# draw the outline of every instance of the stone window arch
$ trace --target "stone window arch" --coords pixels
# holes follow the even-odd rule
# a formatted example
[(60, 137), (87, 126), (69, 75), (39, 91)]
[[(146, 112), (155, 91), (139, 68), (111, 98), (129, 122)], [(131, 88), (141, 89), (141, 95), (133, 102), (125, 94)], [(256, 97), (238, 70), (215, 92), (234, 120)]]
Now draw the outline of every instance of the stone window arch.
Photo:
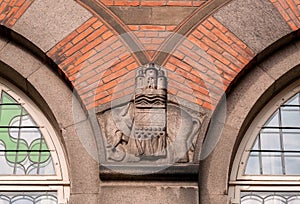
[(235, 159), (233, 163), (233, 169), (231, 174), (229, 192), (231, 199), (231, 203), (242, 204), (251, 204), (274, 203), (291, 204), (300, 203), (300, 188), (299, 190), (300, 167), (300, 81), (297, 81), (285, 89), (271, 100), (267, 104), (254, 119), (246, 132), (240, 145)]
[(39, 108), (25, 94), (3, 79), (0, 79), (0, 203), (7, 203), (11, 204), (18, 203), (49, 203), (53, 204), (58, 203), (67, 203), (70, 194), (69, 183), (69, 179), (65, 154), (62, 148), (56, 132), (50, 123)]

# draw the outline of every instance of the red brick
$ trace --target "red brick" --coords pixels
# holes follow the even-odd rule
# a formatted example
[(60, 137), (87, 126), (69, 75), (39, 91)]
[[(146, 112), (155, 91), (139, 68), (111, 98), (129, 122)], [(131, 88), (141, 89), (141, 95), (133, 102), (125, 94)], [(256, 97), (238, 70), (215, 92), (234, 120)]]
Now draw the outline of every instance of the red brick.
[(189, 37), (188, 35), (188, 39), (192, 42), (197, 46), (203, 50), (206, 51), (210, 48), (205, 44), (200, 41), (196, 38), (194, 36), (190, 35)]
[(167, 37), (169, 36), (171, 36), (169, 35), (173, 33), (166, 31), (164, 32), (158, 32), (158, 37), (168, 38)]
[(134, 60), (132, 57), (127, 58), (126, 60), (122, 61), (116, 65), (112, 68), (111, 67), (112, 72), (115, 72), (121, 69), (124, 69), (125, 67), (135, 61)]
[(221, 40), (227, 44), (230, 45), (234, 42), (227, 36), (218, 29), (216, 28), (215, 28), (211, 31), (218, 36), (220, 40)]
[(237, 59), (245, 65), (249, 63), (250, 60), (248, 60), (252, 58), (249, 56), (246, 60), (246, 58), (240, 55), (239, 56), (238, 54)]
[[(194, 60), (187, 56), (184, 58), (184, 62), (185, 62), (191, 66), (191, 67), (195, 69), (195, 68), (202, 71), (202, 72), (206, 72), (207, 70), (207, 68), (202, 65), (197, 61)], [(189, 71), (188, 69), (187, 71)]]
[(168, 25), (170, 26), (166, 26), (166, 30), (169, 31), (173, 31), (176, 27), (177, 26), (172, 26)]
[(15, 5), (15, 6), (19, 7), (23, 5), (22, 4), (26, 1), (24, 0), (18, 0)]
[(224, 50), (225, 49), (223, 49), (214, 42), (213, 42), (209, 39), (210, 38), (204, 37), (202, 39), (203, 44), (204, 43), (209, 47), (213, 49), (219, 53), (221, 54)]
[(80, 84), (81, 82), (85, 81), (90, 78), (94, 76), (95, 76), (96, 72), (94, 72), (93, 70), (88, 73), (83, 74), (85, 75), (79, 75), (81, 74), (77, 75), (75, 82), (76, 84)]
[(169, 62), (174, 64), (178, 66), (176, 67), (179, 67), (187, 71), (190, 71), (192, 68), (193, 67), (189, 65), (174, 57), (171, 57), (169, 60)]
[(223, 26), (220, 22), (215, 19), (214, 17), (210, 16), (207, 20), (220, 30), (222, 33), (225, 33), (229, 30), (227, 28)]
[(151, 43), (158, 44), (160, 45), (161, 44), (166, 40), (162, 38), (153, 38), (152, 40), (151, 38)]
[(286, 21), (290, 21), (291, 20), (290, 17), (278, 2), (275, 2), (273, 3), (276, 8), (277, 8), (279, 12), (285, 20)]
[(210, 30), (214, 27), (209, 21), (205, 20), (202, 24), (203, 25), (208, 29)]
[(140, 25), (140, 29), (143, 30), (149, 31), (147, 30), (152, 31), (165, 31), (166, 29), (166, 27), (165, 26), (151, 25)]
[(94, 50), (90, 50), (90, 51), (86, 53), (77, 59), (74, 64), (76, 66), (80, 64), (85, 61), (86, 61), (97, 52)]
[(196, 53), (190, 49), (189, 49), (184, 46), (180, 46), (178, 49), (183, 53), (188, 56), (192, 59), (196, 61), (198, 61), (200, 58), (200, 56)]
[(82, 55), (81, 54), (80, 52), (76, 52), (75, 54), (67, 58), (62, 62), (59, 64), (60, 67), (64, 69), (68, 69), (68, 68), (67, 66), (73, 62), (74, 62), (74, 60), (78, 58), (78, 57)]
[(193, 94), (193, 89), (192, 91), (191, 87), (187, 86), (187, 84), (183, 83), (179, 83), (173, 80), (169, 80), (168, 85), (169, 86), (173, 86), (173, 87), (178, 89), (178, 91), (181, 91), (188, 94)]
[(207, 87), (203, 87), (198, 84), (191, 82), (187, 81), (186, 83), (195, 91), (199, 92), (204, 95), (206, 96), (210, 93), (209, 92), (206, 88)]
[(105, 49), (98, 52), (94, 56), (89, 59), (90, 62), (92, 63), (96, 61), (104, 56), (109, 54), (109, 53), (113, 51), (110, 47), (106, 47)]
[(120, 81), (114, 89), (114, 90), (112, 89), (108, 91), (111, 93), (121, 91), (128, 88), (135, 88), (135, 80), (136, 79), (132, 78), (128, 80), (120, 83)]
[(212, 100), (209, 95), (210, 94), (204, 94), (200, 92), (196, 91), (194, 91), (194, 93), (195, 97), (201, 99), (202, 101), (206, 101), (206, 102), (210, 103)]
[(178, 82), (181, 83), (183, 83), (185, 80), (185, 78), (173, 72), (168, 71), (170, 72), (166, 73), (168, 74), (168, 78)]
[(227, 52), (224, 52), (222, 55), (232, 63), (239, 67), (243, 67), (244, 65), (244, 64), (240, 62), (237, 58), (234, 57)]
[(236, 57), (237, 55), (238, 57), (238, 54), (235, 50), (230, 47), (232, 46), (230, 46), (223, 41), (219, 40), (218, 39), (217, 44), (232, 55)]
[(194, 7), (198, 7), (204, 4), (206, 2), (204, 1), (193, 1), (192, 3)]
[(283, 8), (284, 9), (288, 9), (289, 7), (288, 3), (287, 5), (287, 0), (278, 0), (278, 1)]
[(219, 40), (218, 39), (218, 37), (210, 31), (206, 29), (203, 25), (200, 25), (197, 29), (202, 33), (213, 41)]
[(94, 22), (92, 26), (95, 30), (101, 28), (99, 27), (103, 26), (103, 23), (99, 20), (95, 22), (95, 24)]
[(193, 103), (197, 103), (196, 97), (195, 97), (191, 94), (187, 94), (181, 91), (178, 91), (177, 96), (185, 100), (187, 100)]
[(96, 101), (100, 99), (102, 99), (110, 95), (107, 91), (105, 91), (97, 93), (94, 97), (95, 102)]
[(6, 19), (9, 19), (18, 9), (18, 7), (14, 7), (10, 9), (12, 10), (8, 11), (10, 12), (6, 14)]
[(127, 64), (127, 69), (130, 71), (135, 69), (138, 68), (139, 65), (135, 62), (133, 63), (132, 63), (128, 65)]
[(149, 43), (150, 44), (152, 39), (150, 38), (140, 38), (140, 42), (144, 44), (145, 44)]
[(106, 31), (107, 31), (107, 27), (105, 26), (104, 26), (100, 27), (100, 28), (96, 30), (85, 39), (89, 42), (90, 42), (99, 37)]
[(171, 71), (175, 71), (176, 67), (175, 65), (168, 62), (165, 64), (165, 68), (166, 68)]
[(85, 38), (94, 31), (90, 26), (89, 28), (88, 28), (75, 37), (72, 41), (73, 44), (76, 44)]
[(177, 89), (176, 89), (172, 87), (168, 87), (168, 90), (167, 90), (169, 94), (176, 95), (177, 95), (177, 91), (178, 93)]
[(133, 0), (129, 1), (117, 0), (114, 1), (114, 6), (138, 6), (140, 3), (138, 0), (134, 1)]
[(227, 65), (225, 65), (221, 62), (217, 60), (215, 61), (214, 62), (214, 63), (218, 68), (227, 73), (233, 76), (237, 76), (236, 75), (241, 69), (239, 68), (235, 69), (231, 69), (229, 64), (229, 66)]
[(96, 20), (97, 22), (97, 18), (96, 17), (92, 17), (89, 19), (78, 28), (75, 30), (79, 33), (80, 33), (84, 31), (90, 27)]
[(180, 51), (177, 49), (173, 52), (173, 55), (177, 58), (181, 60), (184, 58), (185, 54), (184, 54)]
[[(4, 2), (2, 2), (0, 8), (1, 14), (7, 6), (8, 4)], [(1, 15), (6, 16), (6, 14), (3, 14)]]
[[(15, 19), (19, 19), (29, 7), (32, 3), (34, 1), (32, 0), (27, 0), (29, 1), (25, 1), (26, 2), (22, 3), (23, 1), (18, 1), (23, 4), (21, 5), (20, 6), (20, 7), (18, 11), (14, 16)], [(19, 4), (16, 5), (19, 6)]]
[(17, 1), (18, 0), (10, 0), (9, 5), (11, 7), (13, 7)]
[(119, 70), (108, 76), (103, 78), (103, 82), (106, 83), (112, 80), (120, 77), (125, 75), (127, 72), (127, 70), (126, 69), (123, 69)]
[(157, 6), (162, 6), (166, 5), (166, 1), (148, 1), (142, 0), (140, 5), (143, 6), (152, 6), (150, 7)]
[(202, 106), (210, 110), (214, 110), (214, 108), (210, 103), (206, 102), (204, 102)]
[(105, 40), (109, 38), (114, 35), (111, 31), (108, 31), (104, 33), (101, 37)]
[[(249, 60), (250, 61), (254, 55), (254, 53), (247, 48), (247, 49), (242, 48), (235, 44), (233, 44), (232, 47), (234, 49), (239, 53), (239, 55), (244, 57), (244, 58)], [(249, 53), (250, 52), (252, 53)]]
[(95, 94), (96, 93), (97, 94), (109, 89), (111, 89), (118, 85), (117, 81), (113, 80), (115, 81), (111, 81), (109, 82), (104, 84), (100, 84), (96, 90)]
[[(215, 69), (215, 65), (214, 64), (211, 60), (212, 59), (201, 58), (199, 61), (200, 66), (199, 67), (195, 67), (197, 68), (201, 71), (205, 73), (207, 70), (208, 69), (213, 70)], [(198, 68), (201, 67), (200, 69)], [(201, 66), (202, 65), (204, 66)]]
[(298, 29), (298, 28), (293, 21), (289, 21), (288, 24), (293, 31), (299, 30)]
[(75, 45), (65, 52), (65, 55), (69, 57), (70, 56), (81, 49), (82, 48), (87, 45), (87, 41), (83, 40), (81, 41), (77, 44)]
[(182, 44), (188, 48), (191, 49), (195, 46), (189, 41), (187, 40), (184, 40)]
[(218, 53), (212, 49), (210, 49), (206, 52), (209, 54), (213, 57), (217, 59), (226, 65), (229, 65), (230, 63), (228, 60)]
[(193, 6), (192, 1), (179, 1), (169, 0), (168, 2), (167, 0), (167, 5), (170, 6)]
[(139, 30), (139, 26), (137, 25), (127, 25), (130, 30), (135, 31)]
[(204, 35), (196, 29), (196, 30), (193, 31), (192, 34), (194, 36), (198, 39), (200, 40)]

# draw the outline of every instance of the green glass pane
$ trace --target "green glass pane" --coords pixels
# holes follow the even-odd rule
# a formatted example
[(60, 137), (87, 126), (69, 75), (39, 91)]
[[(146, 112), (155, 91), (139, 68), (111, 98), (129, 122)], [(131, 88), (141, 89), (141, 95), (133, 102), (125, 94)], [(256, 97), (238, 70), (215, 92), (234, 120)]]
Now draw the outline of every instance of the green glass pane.
[[(6, 163), (5, 172), (10, 171), (8, 167), (10, 166), (12, 171), (9, 173), (18, 174), (26, 174), (30, 171), (39, 173), (40, 165), (43, 169), (47, 165), (53, 167), (52, 160), (49, 159), (51, 156), (45, 140), (44, 140), (40, 131), (31, 117), (19, 103), (8, 94), (3, 91), (1, 95), (0, 114), (0, 142), (5, 152), (4, 157), (5, 155)], [(37, 167), (37, 171), (29, 170)], [(51, 174), (55, 173), (52, 170)], [(46, 163), (43, 165), (39, 164)], [(2, 163), (4, 161), (1, 159)], [(33, 166), (36, 164), (36, 167)]]
[[(42, 163), (46, 162), (49, 158), (50, 156), (50, 152), (49, 152), (46, 144), (44, 140), (37, 140), (31, 143), (30, 150), (32, 150), (29, 155), (29, 159), (34, 163)], [(35, 153), (38, 151), (42, 152), (38, 154)]]

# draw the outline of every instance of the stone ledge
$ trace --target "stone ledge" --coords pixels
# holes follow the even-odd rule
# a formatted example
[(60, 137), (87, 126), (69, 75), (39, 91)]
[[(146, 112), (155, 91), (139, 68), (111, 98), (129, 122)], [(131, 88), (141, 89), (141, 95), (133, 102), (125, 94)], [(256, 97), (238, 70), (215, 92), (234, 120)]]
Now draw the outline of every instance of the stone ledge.
[(104, 181), (109, 180), (143, 180), (156, 181), (154, 180), (161, 181), (161, 180), (168, 181), (198, 181), (199, 171), (199, 164), (177, 164), (170, 166), (163, 170), (158, 170), (162, 168), (162, 165), (158, 165), (156, 166), (152, 165), (148, 165), (118, 164), (107, 164), (105, 166), (101, 164), (99, 168), (100, 170), (100, 179)]

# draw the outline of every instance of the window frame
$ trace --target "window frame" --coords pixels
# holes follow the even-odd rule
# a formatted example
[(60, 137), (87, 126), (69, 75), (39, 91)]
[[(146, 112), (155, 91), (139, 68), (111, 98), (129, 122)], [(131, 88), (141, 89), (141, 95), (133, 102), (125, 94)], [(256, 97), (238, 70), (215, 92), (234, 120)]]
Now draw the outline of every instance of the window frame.
[(296, 192), (300, 192), (299, 186), (300, 184), (300, 175), (246, 175), (244, 174), (250, 152), (251, 149), (261, 129), (266, 122), (279, 107), (296, 94), (300, 92), (300, 79), (287, 87), (269, 101), (259, 112), (251, 123), (243, 137), (240, 144), (234, 159), (229, 180), (229, 197), (231, 198), (230, 203), (235, 204), (240, 204), (240, 196), (242, 191), (254, 191), (275, 192), (273, 191), (281, 192), (290, 191)]
[(53, 127), (49, 121), (37, 105), (24, 93), (12, 84), (8, 82), (0, 77), (0, 92), (4, 91), (20, 103), (32, 118), (38, 127), (42, 134), (44, 138), (50, 152), (54, 167), (55, 173), (54, 175), (0, 175), (0, 192), (15, 192), (32, 191), (36, 192), (43, 191), (57, 191), (57, 199), (59, 204), (66, 203), (68, 202), (70, 194), (70, 182), (68, 172), (68, 166), (64, 150), (63, 150), (58, 134)]

